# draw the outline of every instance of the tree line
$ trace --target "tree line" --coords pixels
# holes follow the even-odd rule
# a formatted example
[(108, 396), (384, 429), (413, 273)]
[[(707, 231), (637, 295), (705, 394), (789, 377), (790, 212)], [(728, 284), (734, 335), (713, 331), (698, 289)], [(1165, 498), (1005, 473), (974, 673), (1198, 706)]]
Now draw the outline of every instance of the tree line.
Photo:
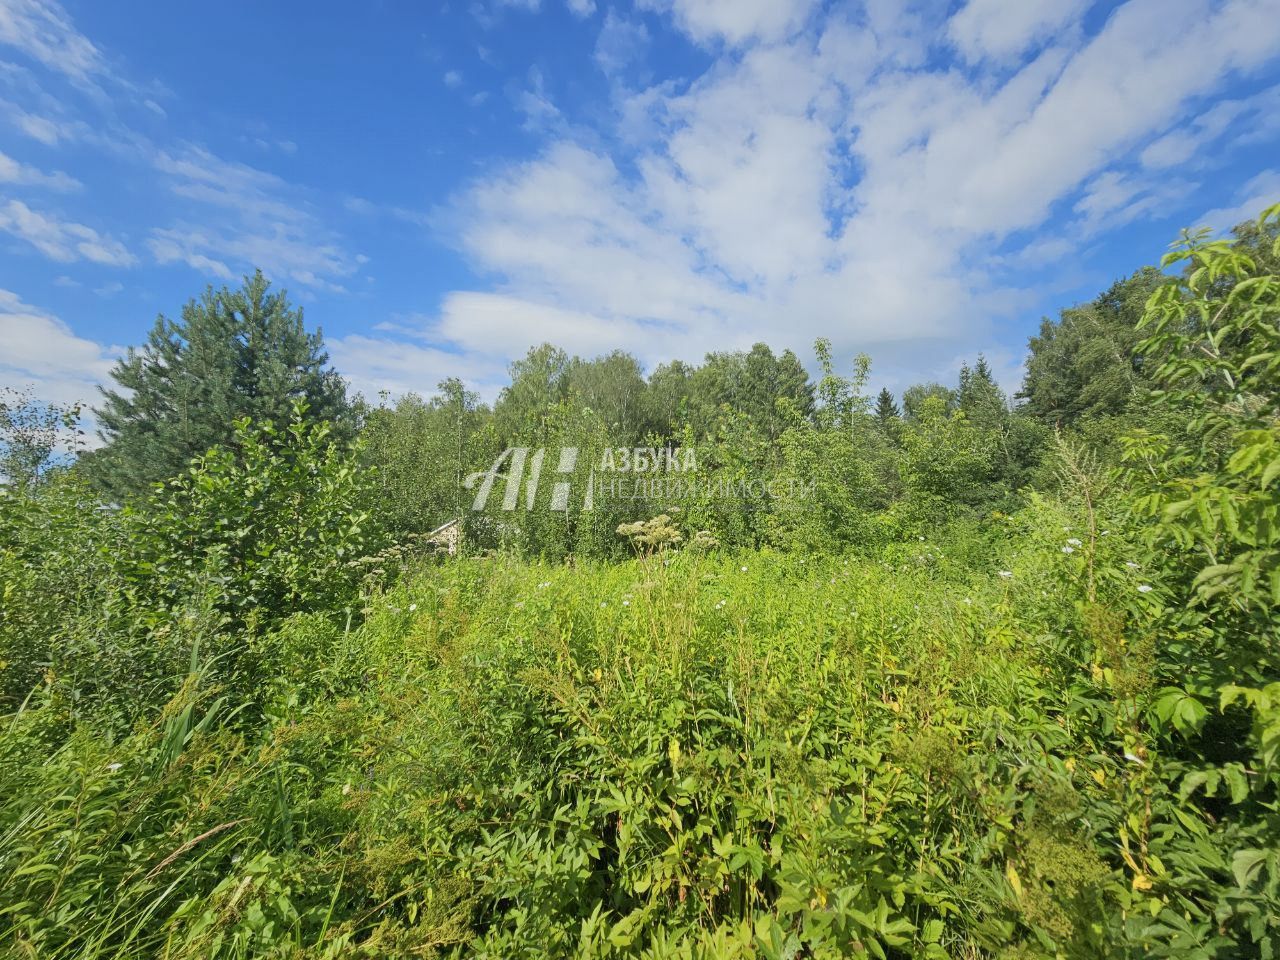
[[(796, 353), (759, 343), (746, 351), (712, 352), (696, 365), (676, 359), (647, 372), (634, 356), (619, 350), (589, 360), (544, 343), (509, 365), (510, 380), (490, 407), (456, 377), (441, 381), (434, 395), (375, 399), (350, 395), (328, 360), (320, 330), (309, 330), (300, 311), (258, 271), (239, 288), (208, 289), (173, 318), (159, 315), (145, 342), (118, 361), (96, 411), (103, 446), (79, 456), (70, 469), (86, 478), (109, 504), (139, 503), (213, 448), (238, 449), (244, 424), (274, 424), (278, 441), (298, 409), (307, 422), (328, 424), (330, 442), (353, 447), (369, 474), (367, 507), (394, 537), (415, 536), (462, 517), (477, 548), (506, 546), (549, 557), (619, 554), (616, 526), (659, 514), (673, 516), (686, 537), (704, 529), (724, 544), (837, 550), (905, 540), (939, 524), (969, 523), (1016, 510), (1030, 492), (1057, 482), (1043, 463), (1058, 430), (1078, 435), (1105, 460), (1115, 460), (1118, 437), (1130, 427), (1165, 415), (1149, 403), (1156, 360), (1135, 352), (1146, 302), (1169, 278), (1156, 267), (1143, 267), (1089, 301), (1065, 309), (1030, 338), (1022, 390), (1006, 397), (982, 356), (963, 366), (954, 385), (929, 382), (866, 396), (870, 359), (860, 355), (844, 370), (826, 341), (815, 343), (816, 380)], [(605, 449), (685, 446), (698, 451), (700, 479), (720, 481), (720, 497), (597, 499), (589, 513), (581, 511), (581, 494), (567, 512), (548, 515), (549, 484), (532, 509), (504, 513), (497, 504), (475, 516), (466, 480), (510, 447), (580, 449), (572, 481), (579, 493), (589, 486)], [(6, 474), (19, 484), (40, 476), (74, 414), (10, 393), (0, 409)], [(722, 496), (724, 488), (744, 479), (785, 482), (806, 496), (760, 502)], [(1244, 224), (1235, 231), (1233, 244), (1269, 269), (1275, 227)]]

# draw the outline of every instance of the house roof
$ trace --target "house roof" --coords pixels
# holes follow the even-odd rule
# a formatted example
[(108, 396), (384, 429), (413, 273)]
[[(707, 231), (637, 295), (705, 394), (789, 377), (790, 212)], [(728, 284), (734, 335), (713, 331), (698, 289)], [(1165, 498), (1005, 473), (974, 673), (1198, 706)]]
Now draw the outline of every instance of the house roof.
[(427, 535), (427, 537), (435, 536), (451, 528), (461, 524), (463, 518), (454, 518), (434, 530), (430, 531)]

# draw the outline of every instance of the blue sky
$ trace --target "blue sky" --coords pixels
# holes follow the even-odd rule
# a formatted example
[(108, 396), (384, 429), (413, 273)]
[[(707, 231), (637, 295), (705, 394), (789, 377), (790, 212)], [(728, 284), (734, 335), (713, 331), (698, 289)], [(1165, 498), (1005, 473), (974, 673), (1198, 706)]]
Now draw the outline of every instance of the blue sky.
[(828, 336), (842, 356), (870, 352), (876, 386), (953, 378), (960, 363), (984, 351), (1007, 386), (1016, 385), (1027, 339), (1041, 320), (1158, 256), (1186, 225), (1230, 226), (1280, 198), (1280, 0), (1085, 0), (820, 3), (816, 0), (509, 0), (280, 4), (227, 0), (217, 4), (0, 0), (0, 385), (31, 385), (48, 400), (92, 399), (116, 356), (209, 283), (231, 282), (260, 265), (324, 330), (334, 365), (363, 393), (429, 391), (443, 376), (460, 375), (490, 399), (504, 380), (507, 361), (546, 339), (587, 357), (621, 346), (651, 365), (763, 341), (810, 357), (813, 338)]

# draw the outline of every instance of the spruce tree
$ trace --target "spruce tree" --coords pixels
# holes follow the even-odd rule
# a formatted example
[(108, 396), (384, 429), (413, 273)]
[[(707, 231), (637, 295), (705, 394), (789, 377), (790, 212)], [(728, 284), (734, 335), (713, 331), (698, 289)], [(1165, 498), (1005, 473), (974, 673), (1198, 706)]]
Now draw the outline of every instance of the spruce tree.
[(888, 432), (897, 421), (901, 419), (901, 414), (892, 394), (887, 388), (883, 388), (878, 395), (875, 408), (875, 415), (881, 428)]
[(986, 429), (998, 430), (1004, 426), (1008, 417), (1008, 405), (1004, 393), (995, 381), (985, 357), (980, 354), (976, 366), (972, 369), (966, 364), (962, 366), (957, 394), (959, 406), (969, 420)]
[(242, 417), (288, 424), (294, 399), (306, 400), (309, 419), (332, 421), (343, 434), (349, 418), (344, 383), (335, 371), (328, 369), (321, 332), (307, 333), (301, 309), (291, 308), (284, 291), (274, 291), (259, 270), (237, 290), (208, 288), (199, 300), (188, 301), (177, 321), (160, 315), (142, 348), (131, 348), (111, 372), (120, 390), (101, 388), (104, 400), (97, 412), (100, 434), (107, 445), (86, 462), (90, 473), (110, 495), (126, 500), (146, 491), (154, 482), (180, 474), (192, 458), (234, 438), (234, 421)]

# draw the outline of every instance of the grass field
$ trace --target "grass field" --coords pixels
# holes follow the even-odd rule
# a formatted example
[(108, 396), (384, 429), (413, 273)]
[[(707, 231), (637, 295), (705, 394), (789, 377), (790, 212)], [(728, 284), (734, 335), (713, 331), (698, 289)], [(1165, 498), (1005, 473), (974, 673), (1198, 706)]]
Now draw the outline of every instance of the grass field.
[[(374, 600), (363, 626), (345, 631), (319, 616), (296, 616), (247, 655), (272, 666), (270, 688), (257, 691), (262, 722), (236, 728), (234, 699), (198, 669), (159, 721), (119, 741), (76, 734), (46, 757), (48, 709), (19, 712), (3, 739), (1, 926), (30, 957), (435, 955), (458, 947), (482, 956), (980, 956), (1044, 932), (1083, 954), (1117, 921), (1116, 898), (1152, 884), (1137, 862), (1158, 861), (1159, 836), (1132, 837), (1125, 821), (1143, 795), (1146, 765), (1124, 761), (1122, 696), (1082, 662), (1074, 557), (1036, 575), (1007, 557), (1010, 569), (961, 578), (936, 548), (922, 541), (894, 562), (766, 553), (657, 555), (621, 565), (551, 566), (491, 558), (430, 567)], [(1105, 664), (1144, 684), (1140, 662)]]

